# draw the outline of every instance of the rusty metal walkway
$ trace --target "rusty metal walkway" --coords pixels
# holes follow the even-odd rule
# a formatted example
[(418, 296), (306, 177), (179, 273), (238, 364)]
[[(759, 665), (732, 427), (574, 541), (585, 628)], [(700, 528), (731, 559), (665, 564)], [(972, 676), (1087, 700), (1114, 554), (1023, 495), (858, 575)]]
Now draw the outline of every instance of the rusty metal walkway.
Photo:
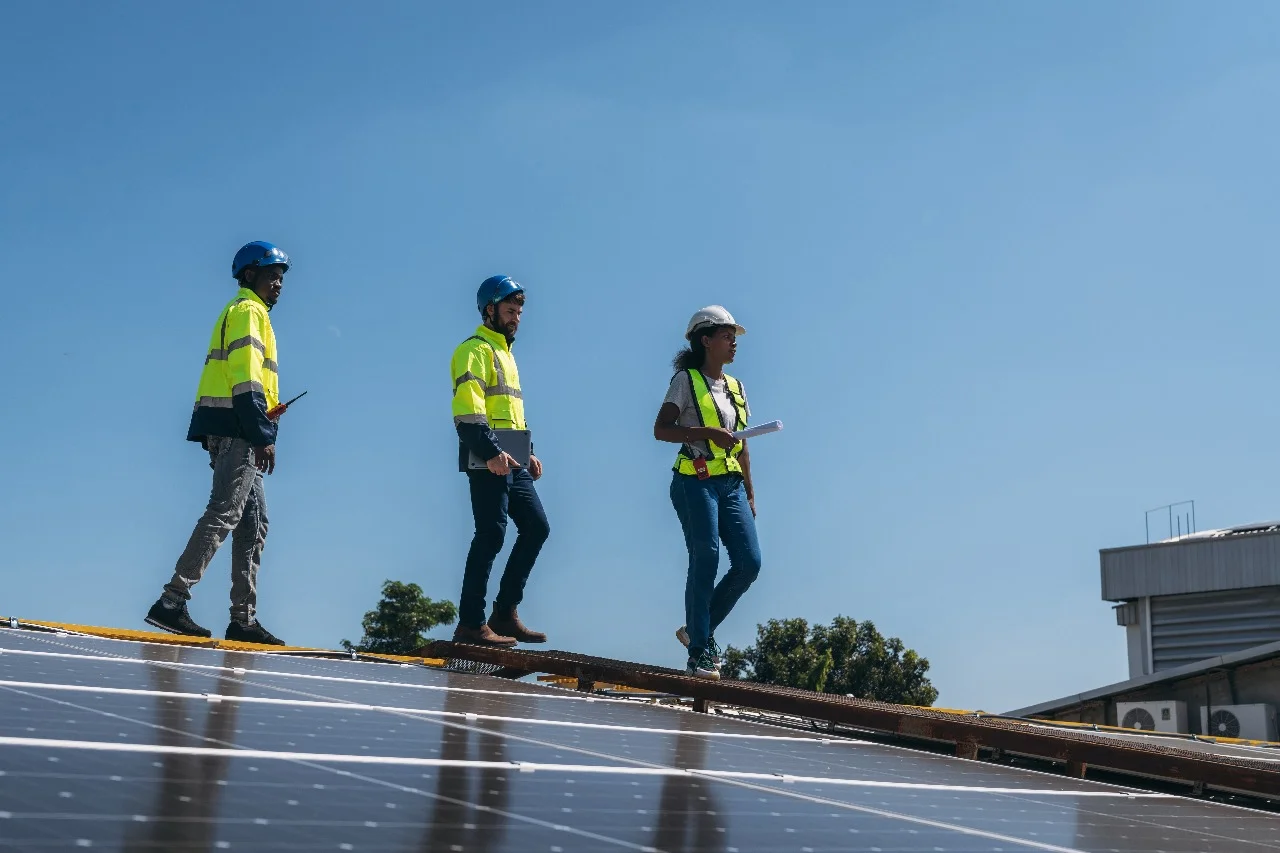
[(1031, 721), (890, 704), (735, 680), (712, 681), (690, 677), (681, 671), (644, 664), (591, 657), (562, 651), (535, 652), (438, 641), (424, 646), (416, 655), (485, 665), (496, 675), (513, 678), (540, 672), (576, 679), (580, 690), (592, 690), (597, 682), (622, 685), (694, 699), (696, 710), (706, 710), (710, 702), (810, 719), (913, 741), (952, 745), (957, 756), (976, 760), (985, 757), (1023, 757), (1063, 765), (1069, 775), (1081, 777), (1091, 770), (1187, 785), (1195, 794), (1211, 789), (1280, 801), (1280, 751), (1274, 760), (1222, 755), (1095, 734), (1086, 729), (1061, 729)]

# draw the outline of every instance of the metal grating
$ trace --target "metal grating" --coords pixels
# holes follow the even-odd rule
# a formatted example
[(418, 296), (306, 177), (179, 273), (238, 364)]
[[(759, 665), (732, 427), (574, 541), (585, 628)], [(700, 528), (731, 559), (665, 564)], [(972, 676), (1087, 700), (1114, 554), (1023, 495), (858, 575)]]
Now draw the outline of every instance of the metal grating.
[(1280, 769), (1274, 761), (1237, 756), (1221, 756), (1149, 742), (1118, 741), (1079, 730), (1064, 730), (996, 716), (967, 716), (931, 709), (896, 705), (784, 687), (726, 680), (708, 681), (691, 677), (677, 670), (558, 651), (533, 652), (434, 642), (421, 651), (427, 654), (467, 657), (524, 671), (543, 672), (575, 677), (584, 688), (601, 681), (667, 692), (700, 700), (794, 715), (911, 738), (955, 744), (957, 755), (976, 758), (983, 748), (1064, 763), (1078, 775), (1090, 767), (1201, 786), (1207, 786), (1280, 800)]

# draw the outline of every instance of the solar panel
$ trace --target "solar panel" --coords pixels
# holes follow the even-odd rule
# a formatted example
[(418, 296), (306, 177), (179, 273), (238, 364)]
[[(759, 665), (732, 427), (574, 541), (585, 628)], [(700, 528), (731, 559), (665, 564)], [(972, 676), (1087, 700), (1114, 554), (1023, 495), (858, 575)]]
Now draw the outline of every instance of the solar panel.
[(828, 737), (628, 700), (593, 697), (543, 685), (409, 666), (294, 657), (0, 630), (0, 849), (492, 851), (658, 850), (662, 851), (1001, 850), (1211, 851), (1280, 845), (1280, 819), (1267, 813), (855, 740)]

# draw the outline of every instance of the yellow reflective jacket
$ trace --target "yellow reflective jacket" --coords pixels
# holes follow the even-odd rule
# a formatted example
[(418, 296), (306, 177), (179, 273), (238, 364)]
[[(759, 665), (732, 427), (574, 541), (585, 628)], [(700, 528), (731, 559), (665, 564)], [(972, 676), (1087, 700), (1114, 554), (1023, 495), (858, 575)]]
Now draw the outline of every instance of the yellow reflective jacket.
[(279, 402), (278, 366), (276, 341), (265, 302), (252, 290), (242, 287), (235, 298), (220, 313), (213, 329), (202, 372), (188, 434), (189, 440), (202, 442), (207, 435), (242, 438), (259, 447), (276, 443), (277, 424), (267, 418), (267, 412)]
[(461, 343), (454, 352), (451, 364), (453, 394), (452, 413), (459, 440), (459, 469), (466, 472), (469, 453), (486, 460), (497, 456), (501, 450), (491, 429), (527, 429), (518, 370), (505, 336), (481, 325), (474, 335)]
[[(748, 419), (746, 401), (741, 383), (729, 375), (724, 375), (726, 391), (735, 409), (735, 424), (725, 423), (720, 410), (716, 405), (709, 386), (701, 371), (691, 368), (685, 372), (691, 384), (693, 398), (696, 402), (701, 426), (721, 427), (735, 432), (746, 428)], [(738, 458), (744, 446), (740, 440), (731, 450), (726, 450), (713, 442), (707, 441), (712, 456), (706, 459), (707, 473), (712, 476), (743, 472)], [(697, 470), (694, 464), (694, 453), (686, 446), (682, 446), (672, 469), (683, 475), (696, 476)]]
[(516, 362), (504, 335), (480, 325), (473, 336), (462, 342), (454, 352), (451, 363), (453, 391), (452, 413), (455, 425), (468, 424), (486, 425), (492, 429), (526, 429), (524, 406)]

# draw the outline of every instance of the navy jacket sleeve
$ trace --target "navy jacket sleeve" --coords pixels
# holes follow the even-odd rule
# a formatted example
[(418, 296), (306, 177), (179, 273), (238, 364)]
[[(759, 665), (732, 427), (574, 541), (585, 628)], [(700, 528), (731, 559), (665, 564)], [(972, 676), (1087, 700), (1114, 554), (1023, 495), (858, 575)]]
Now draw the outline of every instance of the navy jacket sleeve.
[(278, 424), (268, 419), (265, 396), (259, 391), (234, 395), (232, 399), (232, 407), (236, 415), (243, 436), (254, 446), (263, 447), (275, 444), (277, 436)]
[[(501, 451), (495, 435), (487, 424), (471, 423), (457, 423), (456, 428), (462, 447), (462, 453), (474, 453), (477, 457), (486, 461), (499, 455)], [(462, 461), (465, 466), (465, 455)]]

